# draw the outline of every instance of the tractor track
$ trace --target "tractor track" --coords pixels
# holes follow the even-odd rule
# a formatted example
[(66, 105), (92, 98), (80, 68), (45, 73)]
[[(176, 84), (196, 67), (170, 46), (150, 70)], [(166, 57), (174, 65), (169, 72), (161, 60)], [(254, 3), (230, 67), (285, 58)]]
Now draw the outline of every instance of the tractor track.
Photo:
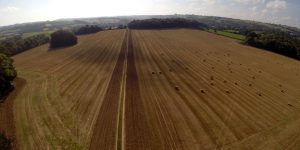
[(130, 31), (127, 29), (124, 37), (120, 53), (108, 88), (102, 105), (98, 117), (97, 122), (96, 122), (90, 146), (90, 149), (97, 149), (101, 146), (101, 149), (118, 149), (116, 150), (124, 149), (124, 143), (125, 133), (124, 124), (125, 114), (124, 116), (125, 110), (125, 101), (127, 97), (127, 92), (126, 90), (128, 87), (126, 83), (128, 82), (127, 75), (128, 70), (127, 68), (132, 66), (131, 61), (128, 61), (128, 55), (129, 47), (128, 49), (130, 35)]

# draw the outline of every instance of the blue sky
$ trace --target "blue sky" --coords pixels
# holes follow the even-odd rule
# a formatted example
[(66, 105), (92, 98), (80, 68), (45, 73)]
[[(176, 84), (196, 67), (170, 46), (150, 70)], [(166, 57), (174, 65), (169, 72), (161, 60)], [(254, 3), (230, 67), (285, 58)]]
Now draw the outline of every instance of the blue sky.
[(0, 0), (0, 25), (6, 25), (18, 23), (38, 21), (51, 20), (62, 18), (92, 17), (109, 16), (134, 15), (157, 15), (176, 14), (191, 14), (215, 16), (229, 17), (234, 18), (251, 20), (295, 26), (300, 28), (300, 0)]

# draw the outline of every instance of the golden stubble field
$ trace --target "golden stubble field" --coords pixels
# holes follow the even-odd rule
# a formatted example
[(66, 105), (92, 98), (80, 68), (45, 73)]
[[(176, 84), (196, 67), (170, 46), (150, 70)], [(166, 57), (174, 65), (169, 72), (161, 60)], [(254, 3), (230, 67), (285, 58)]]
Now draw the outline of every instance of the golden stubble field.
[(173, 30), (116, 30), (100, 32), (96, 34), (79, 37), (79, 44), (73, 47), (48, 51), (48, 44), (20, 54), (14, 57), (16, 67), (20, 78), (26, 79), (26, 84), (22, 91), (16, 98), (14, 110), (18, 142), (22, 149), (172, 149), (296, 149), (300, 147), (300, 62), (280, 55), (243, 45), (234, 40), (198, 30), (182, 29)]

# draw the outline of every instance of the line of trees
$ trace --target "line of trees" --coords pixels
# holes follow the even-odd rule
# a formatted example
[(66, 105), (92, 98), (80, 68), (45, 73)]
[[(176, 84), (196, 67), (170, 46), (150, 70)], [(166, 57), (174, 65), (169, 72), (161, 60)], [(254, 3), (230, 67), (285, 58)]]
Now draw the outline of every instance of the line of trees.
[(0, 50), (0, 102), (2, 102), (8, 94), (13, 88), (12, 84), (11, 83), (17, 75), (17, 73), (13, 65), (13, 60), (6, 55), (8, 54), (2, 53)]
[(103, 29), (95, 25), (87, 25), (85, 26), (84, 26), (75, 31), (75, 34), (78, 35), (82, 35), (87, 34), (96, 33), (103, 30)]
[(0, 52), (4, 53), (10, 56), (17, 54), (22, 52), (33, 48), (44, 44), (48, 43), (50, 39), (48, 36), (41, 34), (42, 35), (37, 35), (30, 37), (24, 39), (19, 36), (14, 37), (6, 39), (0, 43)]
[(153, 29), (172, 28), (190, 28), (203, 29), (208, 27), (204, 24), (200, 23), (197, 21), (188, 19), (180, 18), (172, 18), (162, 19), (158, 19), (152, 18), (154, 19), (139, 20), (135, 20), (129, 23), (128, 26), (129, 28), (136, 29)]
[(3, 40), (0, 44), (0, 102), (4, 100), (5, 98), (13, 88), (11, 82), (16, 78), (17, 74), (17, 73), (13, 65), (13, 60), (9, 57), (14, 55), (25, 51), (44, 44), (49, 42), (50, 38), (45, 35), (38, 35), (30, 37), (24, 39), (19, 36), (14, 37)]
[(245, 42), (251, 46), (264, 49), (277, 53), (293, 58), (300, 60), (300, 41), (297, 39), (289, 35), (282, 33), (261, 33), (251, 32), (247, 34)]

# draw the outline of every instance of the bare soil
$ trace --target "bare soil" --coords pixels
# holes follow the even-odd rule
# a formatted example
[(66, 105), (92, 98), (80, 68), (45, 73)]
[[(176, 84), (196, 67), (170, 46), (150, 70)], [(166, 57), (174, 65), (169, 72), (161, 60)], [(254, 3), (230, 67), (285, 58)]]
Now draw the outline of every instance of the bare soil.
[(13, 81), (14, 87), (14, 89), (5, 100), (1, 103), (0, 104), (0, 133), (4, 133), (4, 134), (8, 139), (12, 140), (12, 148), (16, 150), (19, 149), (18, 142), (16, 137), (15, 128), (14, 116), (13, 109), (15, 99), (18, 94), (22, 89), (26, 83), (25, 79), (17, 78)]

